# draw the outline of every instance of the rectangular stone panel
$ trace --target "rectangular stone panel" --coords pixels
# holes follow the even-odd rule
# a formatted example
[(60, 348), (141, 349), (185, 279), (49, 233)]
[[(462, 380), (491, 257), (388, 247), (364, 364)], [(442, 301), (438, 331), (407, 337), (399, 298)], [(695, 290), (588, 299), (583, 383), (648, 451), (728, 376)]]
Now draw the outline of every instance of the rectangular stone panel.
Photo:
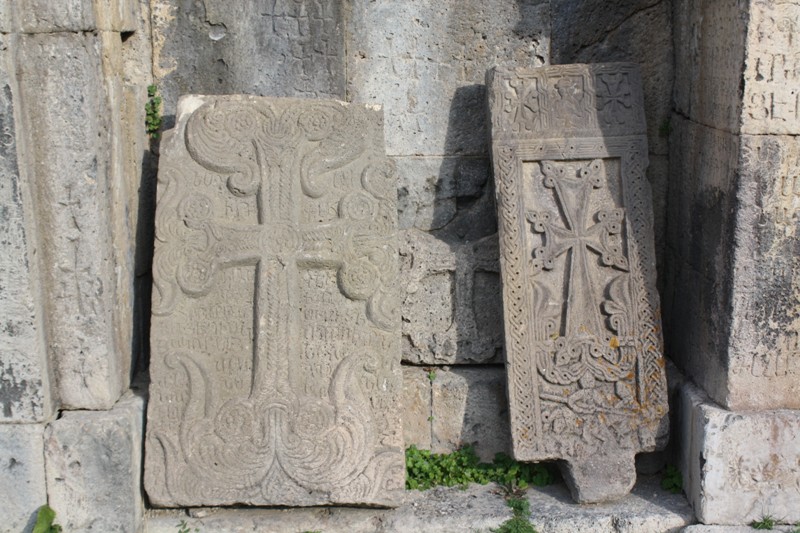
[(21, 157), (14, 105), (19, 106), (19, 95), (13, 73), (14, 67), (10, 60), (9, 48), (14, 48), (18, 40), (16, 36), (3, 34), (0, 38), (0, 179), (0, 307), (3, 313), (3, 325), (0, 329), (0, 422), (28, 422), (41, 421), (50, 417), (53, 407), (42, 319), (43, 312), (40, 298), (39, 269), (35, 259), (36, 241), (31, 186), (23, 171), (25, 163)]
[(800, 409), (800, 143), (795, 136), (760, 136), (742, 135), (737, 190), (738, 205), (733, 255), (736, 267), (732, 291), (732, 322), (727, 347), (727, 396), (723, 405), (736, 410), (788, 408)]
[(756, 134), (800, 134), (800, 93), (797, 89), (800, 74), (800, 1), (755, 0), (749, 4), (750, 9), (747, 33), (742, 122), (742, 132)]
[(582, 503), (610, 500), (626, 495), (635, 482), (634, 454), (653, 450), (667, 431), (667, 399), (655, 265), (652, 202), (646, 177), (647, 149), (639, 68), (632, 64), (616, 63), (490, 71), (488, 78), (493, 154), (497, 195), (510, 412), (514, 456), (520, 460), (564, 459), (565, 473), (574, 497)]
[(39, 241), (37, 253), (40, 268), (48, 349), (58, 387), (58, 397), (65, 408), (88, 409), (108, 409), (115, 403), (129, 382), (130, 354), (128, 346), (118, 346), (115, 318), (118, 303), (115, 268), (113, 249), (113, 218), (109, 208), (110, 142), (108, 96), (104, 83), (102, 63), (102, 37), (95, 33), (54, 32), (19, 36), (15, 65), (20, 91), (23, 96), (18, 130), (29, 162), (25, 170), (30, 179)]
[(400, 417), (402, 382), (397, 288), (396, 185), (393, 166), (384, 154), (381, 110), (338, 102), (248, 97), (187, 96), (181, 100), (176, 128), (163, 136), (160, 160), (156, 230), (145, 484), (151, 503), (158, 506), (232, 505), (394, 504), (404, 488), (403, 428)]

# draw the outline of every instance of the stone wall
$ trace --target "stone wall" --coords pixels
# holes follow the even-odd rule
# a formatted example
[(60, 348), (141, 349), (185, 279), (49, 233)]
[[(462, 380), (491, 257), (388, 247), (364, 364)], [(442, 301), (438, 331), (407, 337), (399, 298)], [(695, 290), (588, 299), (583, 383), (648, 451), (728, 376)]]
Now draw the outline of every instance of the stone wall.
[[(0, 456), (0, 484), (3, 488), (0, 506), (4, 531), (29, 531), (37, 506), (49, 502), (72, 531), (88, 527), (97, 518), (84, 502), (100, 501), (113, 491), (97, 482), (105, 478), (129, 486), (129, 494), (113, 505), (121, 515), (111, 515), (101, 529), (110, 530), (136, 522), (127, 514), (141, 516), (139, 474), (142, 398), (130, 398), (123, 409), (118, 401), (130, 387), (134, 359), (134, 247), (138, 191), (146, 142), (141, 123), (150, 68), (145, 43), (149, 43), (148, 15), (135, 0), (105, 1), (74, 0), (64, 4), (38, 0), (24, 0), (0, 5), (0, 99), (3, 141), (0, 148), (0, 249), (0, 307), (3, 311), (3, 326), (0, 330)], [(57, 443), (56, 435), (69, 436), (76, 444)], [(127, 425), (122, 433), (108, 426)]]
[(800, 3), (792, 2), (726, 0), (703, 1), (676, 0), (674, 13), (676, 72), (670, 153), (670, 179), (664, 305), (667, 346), (673, 360), (699, 388), (682, 384), (673, 412), (680, 439), (679, 457), (685, 490), (699, 520), (707, 524), (744, 524), (770, 515), (788, 523), (797, 522), (800, 499), (798, 462), (797, 421), (800, 404), (800, 352), (797, 339), (800, 328), (800, 270), (798, 148), (794, 135), (800, 132), (797, 92), (794, 88)]

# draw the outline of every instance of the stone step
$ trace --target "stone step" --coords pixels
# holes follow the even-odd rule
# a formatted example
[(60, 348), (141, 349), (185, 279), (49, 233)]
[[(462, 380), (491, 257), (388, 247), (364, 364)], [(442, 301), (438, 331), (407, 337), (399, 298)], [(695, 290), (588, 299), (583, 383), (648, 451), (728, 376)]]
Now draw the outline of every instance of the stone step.
[[(191, 532), (197, 527), (201, 532), (232, 533), (256, 531), (263, 533), (295, 533), (309, 531), (328, 533), (438, 533), (489, 532), (513, 516), (511, 509), (506, 505), (504, 489), (495, 483), (484, 486), (472, 484), (466, 489), (440, 487), (423, 492), (408, 491), (401, 506), (394, 510), (338, 507), (294, 509), (192, 509), (189, 517), (184, 510), (149, 510), (146, 519), (145, 533), (175, 533), (181, 520), (185, 520)], [(538, 533), (677, 533), (695, 520), (685, 497), (661, 490), (659, 476), (641, 476), (631, 493), (620, 501), (608, 504), (580, 505), (573, 503), (566, 485), (560, 483), (541, 488), (530, 488), (524, 496), (529, 500), (532, 513), (531, 522)]]

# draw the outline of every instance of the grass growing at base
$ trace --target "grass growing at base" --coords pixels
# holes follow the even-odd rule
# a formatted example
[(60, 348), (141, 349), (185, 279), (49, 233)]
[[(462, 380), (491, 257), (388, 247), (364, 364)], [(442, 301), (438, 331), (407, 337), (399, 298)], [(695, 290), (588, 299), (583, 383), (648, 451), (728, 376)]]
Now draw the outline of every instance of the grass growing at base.
[(412, 490), (424, 490), (437, 486), (460, 486), (465, 487), (470, 483), (486, 484), (490, 482), (497, 482), (511, 490), (524, 489), (531, 485), (544, 486), (553, 482), (553, 474), (546, 466), (539, 464), (522, 464), (502, 453), (496, 454), (494, 463), (481, 463), (472, 446), (465, 446), (449, 454), (435, 454), (427, 450), (421, 450), (412, 445), (406, 451), (406, 465), (407, 471), (406, 488)]
[(535, 529), (529, 521), (530, 515), (530, 504), (528, 500), (523, 498), (510, 498), (506, 500), (506, 504), (512, 509), (514, 516), (502, 524), (498, 529), (492, 530), (495, 533), (537, 533)]

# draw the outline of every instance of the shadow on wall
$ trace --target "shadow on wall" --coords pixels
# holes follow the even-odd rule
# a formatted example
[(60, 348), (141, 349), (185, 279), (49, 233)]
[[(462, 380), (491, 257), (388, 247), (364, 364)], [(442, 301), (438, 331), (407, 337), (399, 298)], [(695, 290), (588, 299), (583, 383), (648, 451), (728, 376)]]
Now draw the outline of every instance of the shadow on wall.
[(503, 364), (503, 312), (498, 250), (496, 209), (494, 199), (494, 184), (489, 157), (485, 85), (468, 85), (456, 89), (450, 105), (444, 150), (445, 154), (439, 171), (433, 219), (445, 222), (429, 234), (446, 243), (455, 259), (455, 275), (452, 280), (453, 326), (455, 330), (456, 352), (455, 363), (490, 363), (486, 365), (454, 367), (448, 397), (463, 405), (450, 414), (462, 414), (460, 440), (449, 445), (476, 443), (476, 450), (483, 460), (491, 460), (496, 452), (510, 453), (511, 438), (505, 389), (505, 373)]
[(149, 150), (143, 152), (139, 189), (139, 198), (137, 224), (135, 231), (134, 284), (133, 341), (132, 352), (135, 358), (132, 368), (133, 380), (138, 376), (146, 376), (149, 369), (150, 347), (149, 335), (150, 329), (152, 286), (152, 267), (155, 233), (155, 218), (157, 183), (160, 138), (149, 138)]

